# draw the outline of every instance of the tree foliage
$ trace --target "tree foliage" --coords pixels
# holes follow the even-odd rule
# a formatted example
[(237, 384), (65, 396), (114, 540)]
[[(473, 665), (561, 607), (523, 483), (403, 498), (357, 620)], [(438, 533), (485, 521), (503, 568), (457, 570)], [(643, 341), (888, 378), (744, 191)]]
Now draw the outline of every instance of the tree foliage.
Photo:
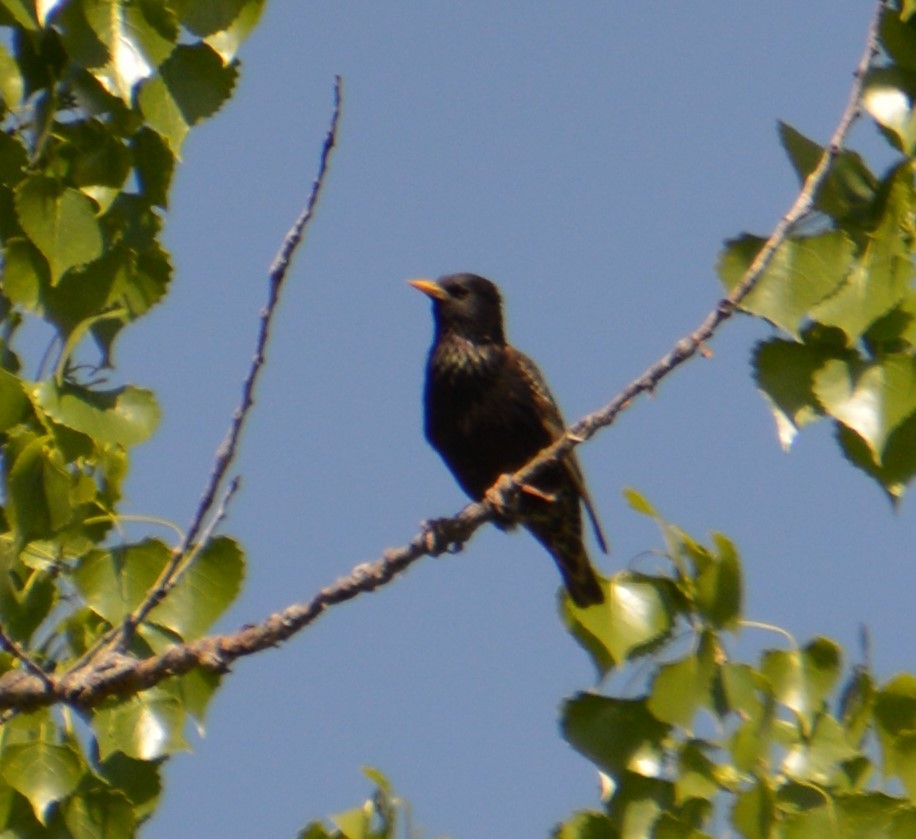
[[(200, 722), (221, 679), (222, 662), (198, 656), (185, 666), (161, 665), (152, 676), (98, 688), (100, 670), (121, 672), (202, 638), (239, 592), (245, 575), (244, 553), (232, 538), (212, 534), (221, 514), (211, 506), (172, 542), (152, 534), (135, 541), (124, 535), (119, 504), (132, 449), (154, 434), (160, 416), (155, 394), (140, 385), (118, 380), (115, 363), (118, 335), (167, 296), (173, 268), (160, 236), (174, 173), (189, 130), (218, 111), (235, 87), (239, 46), (258, 21), (264, 0), (142, 0), (0, 0), (0, 246), (0, 438), (3, 487), (0, 500), (0, 832), (16, 835), (129, 836), (154, 812), (162, 793), (162, 763), (185, 746), (185, 725)], [(607, 689), (576, 694), (562, 705), (562, 736), (600, 771), (605, 791), (602, 809), (576, 814), (555, 830), (556, 837), (700, 837), (725, 824), (744, 837), (911, 835), (916, 831), (916, 676), (903, 674), (879, 685), (864, 660), (850, 667), (837, 643), (823, 637), (748, 651), (739, 550), (721, 533), (705, 545), (661, 518), (636, 491), (628, 492), (633, 511), (656, 519), (665, 541), (660, 570), (623, 571), (606, 582), (608, 605), (581, 610), (564, 601), (560, 610), (572, 636), (590, 656)], [(830, 165), (804, 229), (793, 224), (740, 306), (774, 325), (774, 334), (753, 351), (753, 373), (787, 448), (802, 428), (821, 418), (834, 423), (839, 451), (897, 503), (916, 472), (916, 301), (912, 282), (916, 203), (916, 8), (905, 2), (882, 9), (879, 48), (862, 79), (861, 103), (893, 149), (894, 162), (880, 175), (855, 151), (822, 146), (785, 124), (780, 139), (803, 185), (826, 158)], [(303, 837), (394, 837), (410, 815), (381, 772), (366, 771), (377, 790), (364, 806), (303, 828)], [(727, 243), (717, 266), (726, 290), (740, 289), (766, 240), (746, 233)], [(315, 602), (314, 613), (370, 588), (363, 569), (348, 590)], [(429, 533), (415, 541), (415, 554), (442, 549)]]
[[(160, 414), (154, 393), (138, 385), (114, 382), (114, 351), (118, 334), (165, 298), (173, 271), (160, 235), (171, 182), (184, 140), (192, 127), (217, 111), (232, 93), (238, 71), (235, 53), (261, 12), (262, 0), (236, 0), (228, 3), (4, 0), (0, 5), (0, 119), (0, 221), (3, 250), (0, 397), (3, 491), (0, 585), (1, 673), (76, 672), (103, 651), (139, 657), (204, 634), (238, 593), (245, 572), (242, 552), (230, 538), (218, 537), (189, 546), (168, 579), (171, 592), (161, 603), (148, 600), (176, 557), (175, 548), (155, 536), (128, 543), (121, 534), (118, 507), (131, 449), (154, 434)], [(189, 720), (200, 721), (220, 678), (199, 670), (129, 696), (113, 696), (91, 706), (11, 710), (0, 729), (0, 829), (17, 835), (130, 836), (155, 807), (161, 791), (160, 768), (164, 757), (186, 746), (182, 731)], [(22, 332), (36, 323), (43, 328), (37, 339)], [(149, 613), (134, 628), (130, 619), (149, 606)], [(74, 712), (89, 725), (77, 727)]]

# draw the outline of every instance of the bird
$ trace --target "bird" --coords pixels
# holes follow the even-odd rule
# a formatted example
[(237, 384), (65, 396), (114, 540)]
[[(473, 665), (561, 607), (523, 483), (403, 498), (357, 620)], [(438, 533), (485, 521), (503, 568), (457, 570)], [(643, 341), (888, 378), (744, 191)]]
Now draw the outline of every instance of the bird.
[[(424, 429), (427, 440), (443, 460), (463, 490), (473, 501), (481, 501), (502, 475), (515, 472), (564, 433), (565, 427), (560, 410), (535, 362), (506, 341), (500, 290), (492, 281), (472, 273), (455, 273), (435, 279), (408, 280), (409, 284), (431, 298), (435, 333), (427, 360), (424, 393)], [(582, 608), (604, 602), (604, 591), (583, 543), (581, 501), (588, 515), (601, 551), (607, 552), (606, 542), (575, 455), (570, 452), (562, 462), (545, 467), (527, 484), (520, 488), (518, 514), (522, 524), (554, 558), (572, 602)], [(513, 524), (497, 510), (497, 525), (505, 529)]]

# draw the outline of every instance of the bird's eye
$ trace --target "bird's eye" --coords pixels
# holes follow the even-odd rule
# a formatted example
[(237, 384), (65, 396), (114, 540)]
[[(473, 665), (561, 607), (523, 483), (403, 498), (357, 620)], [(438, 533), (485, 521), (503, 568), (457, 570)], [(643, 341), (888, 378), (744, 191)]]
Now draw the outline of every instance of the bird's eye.
[(462, 286), (456, 286), (451, 292), (451, 296), (456, 299), (464, 299), (468, 294), (468, 289)]

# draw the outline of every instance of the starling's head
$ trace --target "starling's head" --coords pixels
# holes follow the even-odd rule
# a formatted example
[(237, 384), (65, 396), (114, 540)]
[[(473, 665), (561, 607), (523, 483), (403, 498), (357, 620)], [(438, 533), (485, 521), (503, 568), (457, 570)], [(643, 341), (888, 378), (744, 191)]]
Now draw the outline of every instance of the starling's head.
[(437, 335), (450, 334), (457, 335), (475, 343), (504, 343), (501, 297), (496, 285), (483, 277), (467, 273), (444, 276), (435, 281), (427, 280), (409, 280), (411, 285), (429, 296), (432, 300)]

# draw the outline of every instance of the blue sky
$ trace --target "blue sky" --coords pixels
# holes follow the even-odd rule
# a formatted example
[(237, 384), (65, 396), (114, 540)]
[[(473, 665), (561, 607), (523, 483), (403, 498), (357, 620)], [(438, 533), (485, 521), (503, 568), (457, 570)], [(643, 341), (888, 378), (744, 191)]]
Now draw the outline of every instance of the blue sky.
[[(157, 390), (166, 415), (158, 436), (136, 452), (128, 509), (187, 523), (235, 404), (252, 348), (270, 260), (308, 193), (330, 110), (333, 75), (344, 76), (345, 104), (339, 142), (319, 213), (291, 273), (238, 468), (244, 480), (225, 530), (241, 539), (250, 562), (246, 590), (222, 626), (227, 631), (300, 599), (414, 534), (421, 519), (455, 513), (466, 501), (422, 435), (420, 398), (431, 325), (428, 301), (404, 284), (407, 278), (468, 270), (488, 275), (504, 289), (511, 341), (538, 360), (569, 420), (598, 407), (699, 322), (720, 294), (713, 267), (722, 240), (746, 230), (766, 234), (792, 201), (797, 185), (775, 135), (777, 118), (824, 142), (840, 117), (872, 5), (824, 0), (694, 4), (572, 3), (273, 3), (243, 52), (242, 79), (234, 101), (187, 142), (166, 231), (177, 272), (169, 301), (123, 337), (118, 359), (124, 377)], [(428, 835), (540, 837), (573, 809), (598, 804), (596, 773), (556, 733), (557, 706), (565, 696), (594, 684), (592, 667), (555, 617), (557, 575), (549, 558), (529, 536), (484, 530), (461, 555), (425, 560), (381, 592), (336, 608), (282, 649), (238, 663), (213, 705), (205, 737), (167, 767), (165, 804), (146, 836), (290, 836), (308, 819), (357, 805), (369, 789), (358, 767), (374, 764), (388, 773)], [(646, 562), (660, 541), (650, 524), (627, 509), (620, 489), (634, 485), (672, 520), (699, 536), (720, 529), (737, 542), (747, 568), (747, 616), (782, 625), (802, 640), (825, 633), (856, 653), (859, 625), (869, 625), (879, 675), (916, 669), (911, 638), (914, 522), (911, 503), (895, 515), (877, 487), (840, 458), (827, 425), (803, 433), (789, 456), (780, 451), (771, 418), (748, 373), (749, 351), (770, 329), (742, 316), (725, 325), (708, 360), (694, 360), (580, 451), (613, 552), (599, 560), (605, 573)], [(865, 152), (884, 153), (865, 122), (852, 138)]]

